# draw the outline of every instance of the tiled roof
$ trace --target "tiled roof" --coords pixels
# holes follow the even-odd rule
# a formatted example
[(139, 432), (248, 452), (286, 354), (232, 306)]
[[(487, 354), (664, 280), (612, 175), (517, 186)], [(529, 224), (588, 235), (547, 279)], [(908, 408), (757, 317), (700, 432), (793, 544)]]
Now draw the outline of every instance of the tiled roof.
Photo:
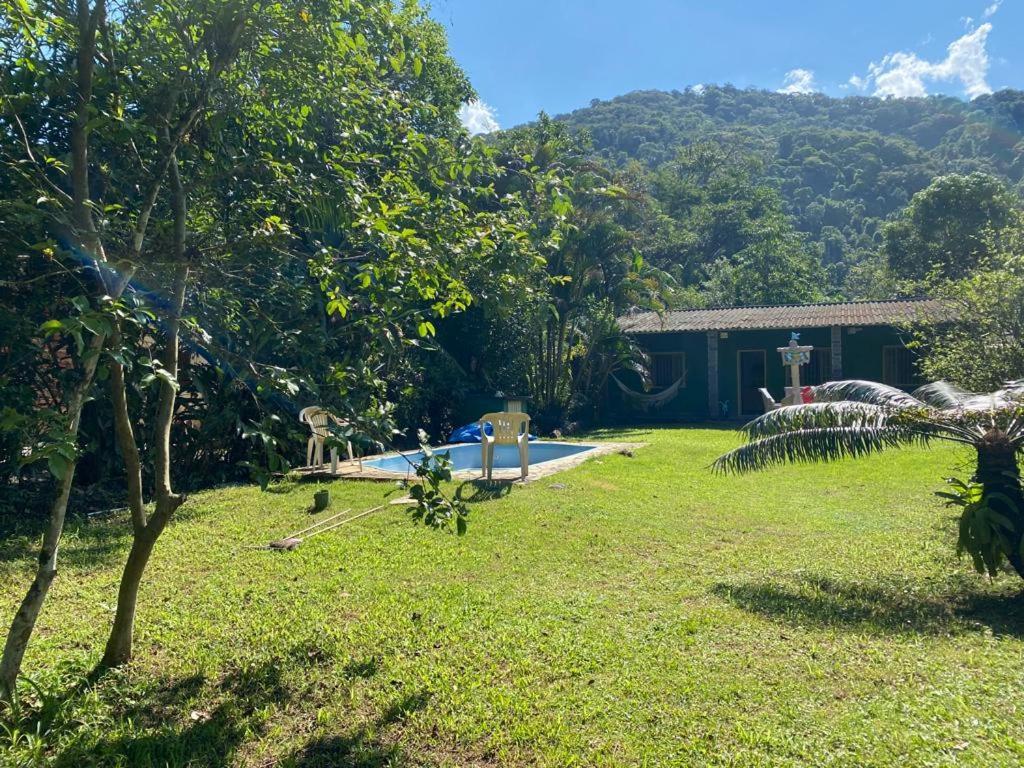
[(926, 299), (850, 302), (680, 310), (669, 311), (662, 313), (646, 312), (620, 317), (619, 324), (628, 333), (682, 332), (687, 331), (780, 329), (784, 330), (805, 328), (839, 326), (875, 326), (896, 325), (911, 321), (939, 322), (950, 318), (949, 309), (937, 300)]

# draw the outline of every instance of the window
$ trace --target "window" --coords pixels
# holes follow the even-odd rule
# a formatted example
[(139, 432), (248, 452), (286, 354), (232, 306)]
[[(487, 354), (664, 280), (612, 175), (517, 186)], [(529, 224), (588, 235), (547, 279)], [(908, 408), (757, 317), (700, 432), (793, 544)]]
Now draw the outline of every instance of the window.
[(907, 388), (914, 385), (915, 376), (913, 360), (910, 350), (903, 346), (883, 346), (883, 353), (882, 380), (885, 384), (896, 387)]
[(822, 384), (831, 379), (831, 347), (825, 348), (814, 348), (810, 353), (810, 360), (801, 370), (801, 381), (802, 385), (814, 386)]
[(683, 378), (682, 386), (685, 386), (686, 367), (684, 353), (671, 353), (667, 354), (653, 354), (651, 358), (651, 371), (652, 383), (655, 388), (666, 388), (672, 386), (678, 379)]

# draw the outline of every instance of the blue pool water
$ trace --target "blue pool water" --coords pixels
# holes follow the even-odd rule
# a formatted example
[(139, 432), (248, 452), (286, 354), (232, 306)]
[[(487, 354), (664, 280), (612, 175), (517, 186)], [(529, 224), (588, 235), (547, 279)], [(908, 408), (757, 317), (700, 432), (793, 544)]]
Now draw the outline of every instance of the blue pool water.
[[(531, 466), (592, 450), (595, 446), (583, 444), (535, 441), (529, 444), (529, 462)], [(463, 444), (435, 449), (435, 453), (442, 454), (449, 451), (454, 471), (482, 470), (481, 461), (481, 448), (479, 444)], [(364, 466), (384, 471), (405, 474), (411, 470), (409, 462), (416, 463), (423, 459), (423, 451), (407, 452), (404, 455), (396, 455), (367, 460), (363, 461)], [(517, 445), (497, 445), (495, 449), (494, 469), (518, 469), (520, 465)]]

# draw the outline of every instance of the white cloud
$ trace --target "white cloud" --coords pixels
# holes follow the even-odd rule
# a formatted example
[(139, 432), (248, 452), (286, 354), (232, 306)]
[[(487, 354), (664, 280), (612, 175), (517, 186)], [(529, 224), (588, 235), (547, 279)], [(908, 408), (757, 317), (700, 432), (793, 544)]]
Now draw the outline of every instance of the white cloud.
[(983, 18), (987, 19), (992, 17), (999, 9), (1003, 1), (1004, 0), (994, 0), (990, 5), (986, 7), (983, 13)]
[(854, 75), (848, 79), (848, 84), (858, 91), (865, 91), (869, 84), (868, 79)]
[(699, 96), (702, 95), (706, 87), (703, 83), (697, 83), (691, 87), (692, 92)]
[(814, 73), (810, 70), (799, 68), (789, 71), (784, 75), (783, 86), (778, 93), (791, 94), (810, 93), (816, 91), (816, 86), (814, 82)]
[(928, 92), (926, 82), (949, 82), (959, 80), (969, 98), (993, 92), (987, 81), (990, 62), (986, 47), (988, 35), (993, 27), (990, 23), (985, 23), (954, 41), (948, 47), (945, 59), (938, 61), (927, 61), (913, 53), (899, 52), (888, 54), (880, 61), (870, 63), (867, 77), (862, 78), (855, 75), (849, 79), (850, 84), (862, 90), (873, 84), (875, 96), (901, 98), (925, 96)]
[(492, 107), (480, 100), (473, 100), (464, 104), (460, 107), (458, 115), (463, 127), (473, 135), (490, 133), (499, 130), (500, 126), (496, 118), (495, 112)]

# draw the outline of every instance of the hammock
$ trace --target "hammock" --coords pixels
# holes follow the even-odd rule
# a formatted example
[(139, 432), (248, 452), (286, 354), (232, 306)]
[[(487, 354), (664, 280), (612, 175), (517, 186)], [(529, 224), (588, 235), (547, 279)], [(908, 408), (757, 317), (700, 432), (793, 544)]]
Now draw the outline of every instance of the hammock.
[(674, 399), (677, 395), (685, 377), (683, 375), (671, 385), (660, 392), (652, 394), (634, 391), (621, 382), (613, 373), (611, 377), (625, 396), (628, 399), (645, 411), (654, 408), (659, 408)]

